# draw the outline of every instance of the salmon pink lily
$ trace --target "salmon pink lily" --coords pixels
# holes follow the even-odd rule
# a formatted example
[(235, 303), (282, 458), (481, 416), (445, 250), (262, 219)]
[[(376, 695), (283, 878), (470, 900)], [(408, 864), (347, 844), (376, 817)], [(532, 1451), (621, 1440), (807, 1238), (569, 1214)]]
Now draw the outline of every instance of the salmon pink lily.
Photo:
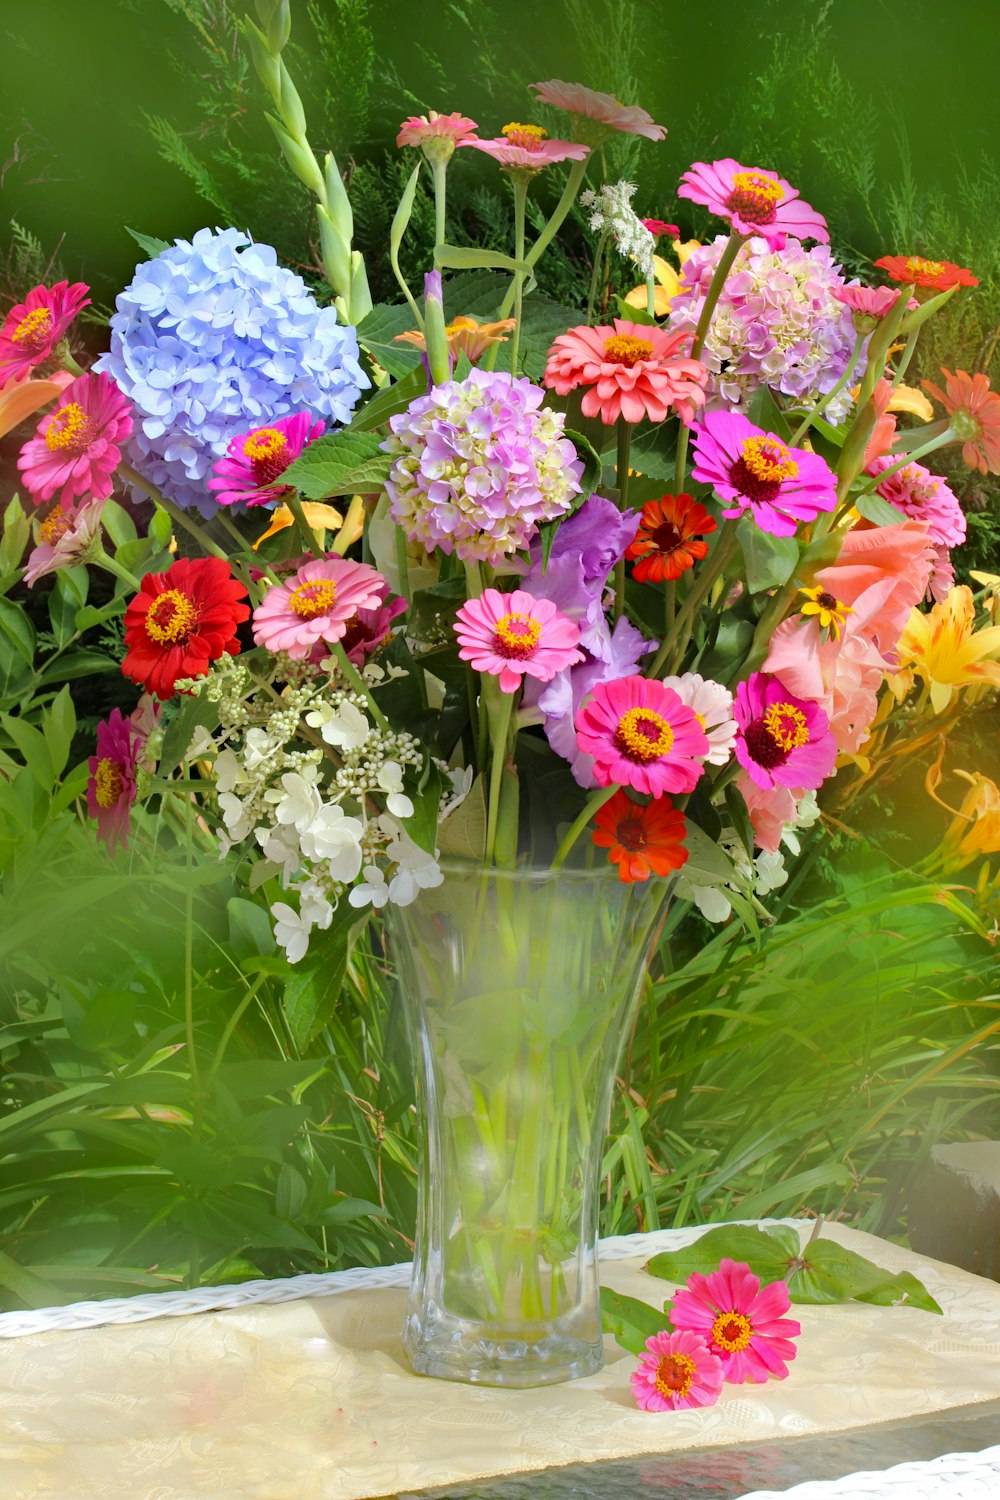
[(50, 356), (80, 310), (90, 302), (88, 285), (63, 281), (50, 288), (40, 285), (29, 291), (23, 302), (14, 306), (5, 318), (0, 334), (0, 381), (22, 377)]
[(788, 1363), (797, 1356), (794, 1341), (801, 1333), (801, 1324), (784, 1316), (791, 1304), (786, 1282), (774, 1280), (762, 1289), (760, 1280), (747, 1265), (723, 1257), (718, 1271), (706, 1275), (691, 1273), (685, 1288), (675, 1293), (670, 1314), (674, 1327), (704, 1337), (711, 1352), (722, 1362), (725, 1381), (733, 1383), (765, 1383), (772, 1375), (780, 1379), (788, 1376)]
[(726, 1378), (724, 1362), (710, 1347), (706, 1339), (699, 1334), (684, 1330), (656, 1334), (647, 1339), (645, 1352), (640, 1355), (638, 1368), (630, 1374), (630, 1384), (637, 1406), (644, 1411), (662, 1411), (711, 1406), (717, 1401)]
[(664, 792), (685, 793), (694, 790), (710, 750), (709, 740), (694, 711), (686, 706), (676, 692), (655, 680), (635, 676), (596, 684), (575, 717), (578, 747), (593, 757), (593, 774), (598, 786), (627, 785), (644, 794), (659, 798)]
[(706, 207), (712, 213), (728, 221), (736, 235), (763, 237), (772, 248), (782, 249), (787, 236), (829, 242), (826, 219), (801, 198), (797, 190), (772, 170), (743, 166), (732, 158), (722, 158), (711, 163), (697, 162), (682, 176), (677, 195)]
[(526, 675), (547, 683), (559, 672), (584, 660), (584, 652), (579, 649), (580, 631), (578, 625), (565, 615), (548, 599), (537, 598), (520, 589), (506, 595), (488, 587), (480, 598), (470, 600), (457, 612), (455, 630), (460, 646), (459, 657), (478, 671), (498, 677), (501, 690), (506, 693), (516, 693)]

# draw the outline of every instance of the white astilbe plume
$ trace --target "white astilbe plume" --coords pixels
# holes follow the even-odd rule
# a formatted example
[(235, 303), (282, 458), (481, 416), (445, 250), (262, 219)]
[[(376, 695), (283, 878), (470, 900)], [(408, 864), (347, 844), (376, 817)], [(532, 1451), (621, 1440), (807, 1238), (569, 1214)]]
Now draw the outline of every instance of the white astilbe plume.
[(593, 209), (589, 220), (590, 226), (595, 232), (609, 235), (621, 255), (634, 263), (642, 276), (647, 278), (653, 274), (656, 242), (654, 237), (637, 216), (630, 205), (637, 187), (625, 180), (612, 184), (605, 184), (596, 192), (587, 189), (580, 197), (581, 206)]

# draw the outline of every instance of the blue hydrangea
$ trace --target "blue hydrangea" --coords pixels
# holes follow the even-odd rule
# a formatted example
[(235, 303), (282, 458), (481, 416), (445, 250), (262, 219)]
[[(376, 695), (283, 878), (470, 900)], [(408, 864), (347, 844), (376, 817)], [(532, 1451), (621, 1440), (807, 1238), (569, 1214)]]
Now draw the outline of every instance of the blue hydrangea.
[(278, 264), (275, 250), (234, 229), (212, 231), (205, 228), (138, 266), (131, 284), (118, 296), (111, 324), (111, 348), (93, 368), (109, 373), (134, 404), (136, 420), (126, 455), (137, 470), (176, 503), (210, 516), (217, 506), (205, 483), (234, 435), (301, 411), (331, 423), (347, 423), (361, 391), (371, 384), (359, 364), (355, 328), (340, 324), (334, 307), (321, 308), (300, 276)]

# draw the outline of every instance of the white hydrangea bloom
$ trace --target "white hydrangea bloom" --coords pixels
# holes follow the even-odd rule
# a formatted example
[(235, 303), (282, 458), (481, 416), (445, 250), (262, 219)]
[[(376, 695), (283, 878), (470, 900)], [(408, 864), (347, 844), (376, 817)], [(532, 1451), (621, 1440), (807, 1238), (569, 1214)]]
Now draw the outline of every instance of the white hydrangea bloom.
[(300, 831), (301, 849), (308, 859), (326, 861), (331, 879), (346, 883), (353, 881), (361, 869), (363, 857), (361, 844), (364, 828), (359, 819), (345, 815), (339, 804), (326, 804), (321, 807), (307, 827)]
[(411, 800), (403, 791), (403, 777), (401, 765), (392, 759), (384, 762), (378, 773), (377, 780), (379, 788), (386, 793), (386, 807), (389, 813), (396, 817), (405, 818), (413, 816), (414, 806)]
[(318, 729), (324, 742), (349, 752), (364, 746), (371, 732), (371, 726), (368, 719), (355, 704), (345, 699), (336, 707), (327, 702), (320, 702), (305, 717), (308, 726)]
[(300, 915), (284, 902), (276, 902), (271, 906), (270, 911), (275, 924), (274, 929), (275, 940), (284, 950), (289, 963), (294, 964), (300, 961), (308, 949), (309, 937), (313, 924), (309, 917)]
[(363, 872), (365, 880), (353, 886), (348, 896), (349, 903), (352, 907), (361, 908), (370, 904), (376, 909), (380, 909), (386, 905), (390, 898), (388, 885), (383, 871), (375, 864), (364, 865)]
[[(300, 835), (306, 831), (317, 817), (322, 806), (321, 798), (315, 783), (315, 768), (307, 767), (303, 773), (287, 772), (279, 779), (284, 794), (273, 792), (268, 794), (268, 800), (277, 799), (275, 814), (279, 823), (293, 825)], [(308, 771), (313, 771), (313, 776), (306, 776)]]

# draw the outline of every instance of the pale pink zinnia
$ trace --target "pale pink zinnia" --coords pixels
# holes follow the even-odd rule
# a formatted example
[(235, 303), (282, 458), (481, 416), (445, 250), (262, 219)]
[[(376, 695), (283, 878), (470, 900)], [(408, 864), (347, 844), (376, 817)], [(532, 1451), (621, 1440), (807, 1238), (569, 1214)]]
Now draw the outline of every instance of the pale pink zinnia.
[(323, 420), (314, 421), (309, 413), (303, 412), (235, 436), (228, 445), (226, 456), (213, 465), (214, 477), (207, 480), (207, 489), (217, 492), (217, 501), (224, 506), (242, 503), (252, 506), (267, 504), (281, 499), (293, 487), (279, 483), (281, 475), (311, 442), (324, 431)]
[(584, 654), (579, 648), (580, 631), (578, 625), (561, 612), (550, 600), (536, 597), (521, 589), (506, 595), (488, 587), (479, 598), (470, 600), (457, 612), (455, 630), (460, 646), (459, 657), (478, 671), (498, 676), (501, 690), (511, 694), (519, 688), (525, 675), (547, 683), (559, 672), (584, 660)]
[(675, 1293), (670, 1313), (674, 1328), (698, 1334), (706, 1339), (710, 1349), (722, 1362), (727, 1383), (765, 1383), (772, 1375), (780, 1379), (788, 1375), (787, 1362), (795, 1358), (797, 1351), (792, 1340), (802, 1333), (798, 1321), (784, 1317), (791, 1304), (786, 1282), (773, 1281), (762, 1289), (760, 1280), (746, 1264), (723, 1258), (718, 1271), (705, 1275), (691, 1273), (685, 1288)]
[(58, 498), (65, 507), (81, 494), (104, 500), (112, 493), (112, 477), (122, 457), (119, 445), (132, 433), (132, 406), (108, 374), (82, 374), (63, 390), (61, 407), (41, 420), (35, 436), (24, 445), (17, 461), (25, 487), (37, 505)]
[(443, 115), (431, 109), (427, 115), (412, 116), (404, 120), (395, 139), (398, 147), (409, 146), (422, 147), (429, 141), (442, 140), (451, 144), (452, 148), (472, 144), (475, 139), (476, 122), (458, 112)]
[(638, 1367), (630, 1374), (630, 1383), (637, 1406), (642, 1410), (659, 1411), (711, 1406), (717, 1401), (725, 1380), (725, 1370), (721, 1359), (711, 1351), (705, 1338), (688, 1330), (655, 1334), (646, 1340), (646, 1351), (640, 1355)]
[[(937, 546), (952, 547), (965, 542), (967, 531), (966, 520), (958, 499), (943, 477), (934, 474), (918, 462), (911, 462), (893, 473), (876, 485), (875, 493), (908, 517), (925, 525), (929, 539)], [(867, 473), (874, 477), (879, 475), (899, 461), (895, 456), (887, 455), (876, 459), (868, 466)]]
[(681, 675), (662, 678), (663, 684), (677, 693), (683, 703), (692, 709), (709, 740), (710, 750), (705, 759), (711, 765), (724, 765), (730, 760), (737, 733), (737, 726), (733, 714), (733, 695), (726, 687), (697, 673), (692, 672)]
[(653, 141), (661, 141), (666, 133), (666, 127), (654, 123), (648, 112), (637, 106), (624, 105), (612, 95), (590, 89), (582, 85), (555, 79), (531, 85), (538, 100), (543, 103), (576, 115), (583, 121), (592, 121), (596, 125), (623, 132), (642, 136)]
[(705, 403), (706, 366), (682, 352), (690, 345), (691, 333), (671, 333), (657, 327), (616, 319), (613, 326), (578, 326), (557, 337), (551, 347), (543, 379), (545, 384), (562, 396), (583, 387), (582, 410), (587, 417), (600, 416), (605, 426), (615, 423), (620, 416), (631, 424), (647, 418), (658, 424), (675, 409), (687, 424), (693, 420), (695, 408)]
[(89, 287), (82, 283), (70, 284), (64, 280), (50, 288), (40, 285), (29, 291), (23, 302), (13, 307), (4, 320), (0, 335), (0, 381), (22, 376), (49, 357), (79, 311), (91, 301), (87, 295)]
[(776, 434), (764, 432), (738, 412), (718, 411), (706, 413), (694, 430), (692, 477), (711, 486), (722, 499), (734, 502), (722, 515), (735, 518), (749, 510), (760, 529), (776, 536), (793, 536), (798, 521), (812, 521), (819, 513), (835, 509), (837, 480), (824, 459), (806, 450), (789, 447)]
[(272, 586), (252, 614), (254, 642), (274, 653), (285, 652), (294, 660), (305, 660), (319, 642), (336, 643), (344, 638), (350, 621), (359, 609), (378, 609), (384, 598), (385, 580), (373, 567), (336, 556), (328, 556), (307, 562), (285, 583)]
[(745, 167), (730, 157), (709, 163), (696, 162), (682, 177), (677, 194), (704, 206), (711, 212), (728, 221), (735, 232), (744, 236), (762, 236), (773, 249), (784, 249), (786, 236), (829, 242), (826, 219), (800, 198), (798, 191), (772, 171), (756, 167)]
[(57, 503), (38, 527), (37, 543), (28, 560), (23, 580), (30, 588), (43, 576), (87, 560), (101, 531), (101, 516), (104, 506), (104, 500), (94, 499), (85, 502), (78, 510), (67, 509)]
[(136, 736), (130, 721), (122, 716), (118, 707), (112, 710), (108, 720), (97, 725), (96, 753), (88, 759), (89, 778), (86, 795), (89, 816), (97, 819), (98, 837), (107, 843), (109, 852), (114, 853), (119, 844), (126, 849), (131, 807), (136, 797)]
[(487, 140), (477, 139), (468, 143), (493, 157), (507, 171), (537, 172), (548, 165), (567, 160), (583, 160), (591, 153), (588, 145), (557, 139), (545, 139), (547, 132), (538, 126), (511, 123), (504, 126), (500, 137)]
[(711, 745), (693, 710), (686, 706), (676, 692), (654, 679), (634, 676), (597, 684), (576, 714), (575, 725), (579, 749), (594, 757), (593, 776), (599, 786), (629, 785), (641, 793), (658, 797), (665, 792), (684, 793), (692, 791), (700, 777)]

